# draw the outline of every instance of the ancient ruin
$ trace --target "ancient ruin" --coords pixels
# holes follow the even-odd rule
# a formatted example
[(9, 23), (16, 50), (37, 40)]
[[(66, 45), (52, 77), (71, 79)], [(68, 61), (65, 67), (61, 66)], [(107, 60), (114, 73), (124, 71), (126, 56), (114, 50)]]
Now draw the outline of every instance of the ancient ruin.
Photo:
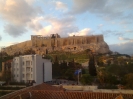
[(86, 49), (89, 49), (95, 52), (100, 53), (106, 53), (110, 52), (109, 48), (107, 44), (104, 40), (104, 39), (103, 35), (99, 35), (83, 36), (75, 36), (75, 35), (70, 37), (62, 38), (61, 39), (60, 35), (56, 34), (52, 34), (48, 37), (44, 37), (41, 35), (31, 35), (31, 40), (16, 44), (5, 48), (4, 51), (5, 51), (9, 54), (12, 54), (19, 51), (21, 52), (28, 49), (33, 49), (36, 53), (41, 54), (46, 54), (46, 52), (59, 51), (74, 52), (78, 52), (82, 51)]

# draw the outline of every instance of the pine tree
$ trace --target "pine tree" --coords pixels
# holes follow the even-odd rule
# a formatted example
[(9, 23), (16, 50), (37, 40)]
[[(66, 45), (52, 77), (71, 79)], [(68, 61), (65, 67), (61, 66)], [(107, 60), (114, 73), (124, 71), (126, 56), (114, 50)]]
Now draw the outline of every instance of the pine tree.
[(89, 74), (92, 76), (96, 76), (97, 74), (95, 65), (95, 61), (94, 57), (92, 53), (90, 53), (90, 57), (89, 64), (88, 69), (89, 67)]
[(52, 71), (53, 77), (57, 77), (60, 76), (60, 69), (58, 57), (56, 55), (54, 63), (52, 65)]

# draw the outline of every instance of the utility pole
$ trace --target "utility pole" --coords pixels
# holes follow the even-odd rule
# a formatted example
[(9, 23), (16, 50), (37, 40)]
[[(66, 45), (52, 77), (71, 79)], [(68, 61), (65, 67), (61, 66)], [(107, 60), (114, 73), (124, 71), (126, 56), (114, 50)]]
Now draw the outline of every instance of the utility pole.
[(79, 71), (78, 73), (78, 86), (79, 84)]
[(78, 69), (78, 86), (79, 84), (79, 73), (81, 73), (81, 78), (82, 76), (82, 70), (80, 69)]

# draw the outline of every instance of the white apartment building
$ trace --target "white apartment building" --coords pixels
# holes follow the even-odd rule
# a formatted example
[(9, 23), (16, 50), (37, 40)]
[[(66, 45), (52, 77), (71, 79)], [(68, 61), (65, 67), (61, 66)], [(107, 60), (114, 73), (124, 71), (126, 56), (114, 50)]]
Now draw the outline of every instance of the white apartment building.
[(42, 59), (42, 56), (40, 55), (25, 55), (23, 56), (15, 57), (13, 58), (12, 69), (12, 73), (14, 77), (13, 77), (15, 81), (20, 82), (30, 82), (35, 81), (35, 84), (38, 84), (49, 81), (52, 81), (52, 63), (51, 61), (46, 59)]

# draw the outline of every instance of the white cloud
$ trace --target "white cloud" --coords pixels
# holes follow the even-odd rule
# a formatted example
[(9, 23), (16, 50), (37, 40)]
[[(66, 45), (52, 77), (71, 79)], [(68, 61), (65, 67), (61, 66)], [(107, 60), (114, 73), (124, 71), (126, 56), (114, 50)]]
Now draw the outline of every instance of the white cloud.
[(36, 1), (34, 0), (25, 0), (27, 3), (31, 5), (32, 4)]
[(101, 1), (97, 0), (83, 0), (85, 1), (77, 0), (73, 0), (74, 4), (72, 12), (75, 13), (83, 13), (87, 11), (89, 11), (93, 12), (94, 10), (94, 13), (100, 10), (103, 10), (104, 5), (106, 4), (107, 0), (99, 0)]
[(104, 25), (103, 24), (99, 24), (98, 27), (100, 30)]
[(127, 33), (133, 33), (133, 30), (126, 30)]
[(102, 25), (104, 24), (99, 24), (100, 27), (104, 26)]
[[(132, 19), (133, 21), (133, 17), (130, 16), (133, 16), (133, 12), (130, 10), (133, 9), (133, 0), (127, 0), (129, 1), (121, 0), (114, 0), (116, 1), (112, 0), (114, 1), (110, 0), (82, 0), (84, 1), (80, 0), (73, 0), (74, 4), (72, 10), (69, 12), (72, 14), (78, 14), (88, 12), (98, 15), (98, 16), (103, 18), (103, 19), (112, 21), (114, 20), (118, 20), (120, 23), (120, 19), (125, 19), (123, 20), (124, 24), (129, 24), (129, 21), (130, 23)], [(129, 12), (125, 14), (126, 11), (127, 11)]]
[(41, 17), (37, 17), (33, 19), (28, 23), (28, 27), (32, 29), (33, 30), (37, 31), (43, 28), (43, 27), (40, 22), (44, 20), (43, 16), (39, 16)]
[(129, 19), (124, 19), (126, 20), (121, 20), (119, 24), (121, 25), (125, 25), (133, 23), (130, 21), (127, 20)]
[[(127, 35), (129, 36), (129, 35), (131, 35), (130, 37), (132, 37), (132, 34), (131, 33), (133, 33), (133, 30), (125, 30), (125, 31), (120, 31), (120, 30), (103, 30), (101, 31), (101, 34), (105, 35), (105, 36), (115, 36), (118, 37), (119, 40), (132, 40), (131, 38), (126, 38), (124, 36), (127, 36)], [(124, 37), (124, 38), (123, 37)]]
[(75, 24), (75, 17), (71, 16), (67, 16), (63, 18), (59, 18), (61, 19), (54, 17), (49, 16), (42, 19), (44, 20), (44, 21), (49, 23), (50, 24), (46, 26), (38, 31), (34, 32), (38, 35), (42, 35), (47, 36), (51, 34), (57, 33), (61, 35), (63, 37), (68, 36), (66, 35), (70, 36), (74, 35), (79, 36), (88, 35), (92, 33), (91, 29), (89, 28), (85, 28), (81, 30), (79, 30), (77, 26)]
[(102, 30), (101, 33), (102, 34), (106, 36), (114, 35), (115, 36), (123, 36), (124, 35), (123, 32), (114, 30)]
[(69, 36), (74, 36), (72, 35), (79, 36), (83, 36), (91, 34), (91, 29), (90, 28), (86, 28), (77, 32), (68, 33)]
[(123, 38), (122, 37), (118, 37), (119, 40), (123, 40)]
[(0, 1), (0, 13), (3, 18), (4, 19), (15, 24), (20, 24), (18, 25), (24, 24), (29, 21), (37, 15), (40, 11), (37, 9), (36, 9), (33, 7), (27, 4), (28, 3), (24, 1), (26, 0), (4, 0), (6, 1), (2, 0), (4, 1)]
[[(131, 30), (120, 31), (118, 30), (102, 30), (101, 33), (102, 34), (107, 37), (111, 36), (115, 36), (116, 37), (120, 40), (133, 40), (130, 38), (123, 37), (125, 36), (129, 35), (128, 36), (130, 35), (127, 33), (133, 33), (133, 31)], [(133, 35), (131, 34), (130, 34), (131, 36), (130, 37)]]
[(52, 29), (52, 26), (50, 25), (48, 26), (47, 26), (41, 29), (37, 32), (35, 33), (38, 35), (48, 36), (53, 33), (50, 33)]
[[(25, 0), (1, 0), (0, 3), (0, 15), (2, 18), (2, 19), (6, 21), (5, 31), (12, 36), (18, 36), (24, 33), (26, 31), (24, 31), (27, 27), (27, 23), (28, 23), (33, 19), (40, 13), (41, 13), (41, 10), (32, 6), (33, 5), (29, 5)], [(18, 29), (16, 30), (12, 30), (11, 27), (12, 25), (13, 29)], [(16, 31), (16, 33), (13, 33), (13, 31)], [(6, 30), (7, 29), (9, 30)]]
[(132, 55), (133, 53), (133, 41), (128, 41), (128, 42), (117, 44), (115, 44), (109, 45), (111, 51), (116, 51), (122, 54), (127, 54)]
[(55, 4), (56, 9), (59, 10), (67, 10), (67, 5), (65, 3), (58, 1), (56, 1)]
[[(45, 17), (44, 20), (46, 22), (50, 24), (46, 26), (38, 32), (35, 33), (38, 34), (43, 34), (44, 35), (57, 33), (62, 35), (60, 36), (66, 36), (68, 32), (69, 33), (73, 32), (78, 31), (78, 27), (74, 24), (75, 20), (75, 18), (71, 16), (67, 16), (64, 18), (59, 18), (48, 16), (49, 17)], [(48, 32), (45, 33), (46, 30)], [(43, 30), (44, 32), (42, 32)]]
[(26, 28), (20, 25), (6, 24), (4, 27), (4, 32), (8, 34), (13, 37), (16, 37), (21, 35), (27, 31)]
[(124, 38), (126, 37), (122, 38), (124, 37), (118, 37), (119, 40), (131, 41), (133, 41), (133, 39), (129, 38)]

